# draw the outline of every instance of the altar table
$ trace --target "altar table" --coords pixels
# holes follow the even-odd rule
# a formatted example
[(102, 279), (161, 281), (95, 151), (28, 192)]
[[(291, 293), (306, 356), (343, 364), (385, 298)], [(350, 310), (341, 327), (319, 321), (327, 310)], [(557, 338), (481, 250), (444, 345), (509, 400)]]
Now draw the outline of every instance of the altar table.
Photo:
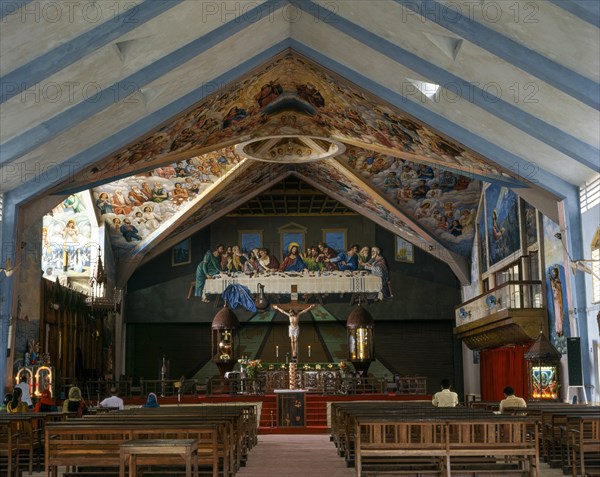
[(297, 390), (278, 389), (274, 391), (277, 397), (277, 427), (305, 427), (305, 401), (306, 390)]

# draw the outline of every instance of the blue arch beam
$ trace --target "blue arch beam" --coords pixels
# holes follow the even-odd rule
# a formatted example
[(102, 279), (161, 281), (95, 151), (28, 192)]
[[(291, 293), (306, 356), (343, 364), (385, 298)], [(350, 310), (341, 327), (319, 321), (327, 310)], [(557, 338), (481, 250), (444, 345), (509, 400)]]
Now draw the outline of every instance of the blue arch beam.
[[(276, 1), (259, 5), (248, 12), (241, 21), (237, 18), (230, 21), (175, 51), (165, 56), (98, 93), (87, 101), (81, 102), (23, 133), (5, 142), (0, 150), (0, 164), (5, 164), (13, 162), (42, 144), (83, 121), (109, 107), (115, 102), (123, 99), (130, 94), (197, 56), (250, 25), (271, 14), (273, 10), (281, 6), (282, 2)], [(132, 85), (136, 85), (137, 89), (133, 90)]]
[(130, 31), (179, 4), (183, 0), (145, 0), (144, 2), (120, 13), (111, 11), (107, 21), (48, 52), (0, 78), (1, 87), (0, 92), (0, 103), (4, 103), (13, 97), (30, 88), (44, 79), (81, 59), (87, 55), (113, 41)]
[[(567, 155), (593, 170), (597, 169), (600, 150), (539, 119), (531, 114), (513, 105), (490, 92), (474, 86), (471, 88), (472, 94), (467, 95), (466, 99), (477, 106), (559, 151)], [(359, 41), (376, 51), (434, 81), (442, 86), (448, 85), (467, 84), (467, 81), (425, 60), (354, 23), (313, 3), (297, 3), (298, 7), (318, 18), (323, 18), (327, 15), (329, 25)]]
[(583, 20), (599, 28), (600, 28), (600, 2), (593, 0), (549, 0), (554, 4)]
[[(525, 71), (537, 77), (596, 110), (600, 109), (600, 88), (597, 83), (489, 28), (466, 17), (454, 9), (446, 15), (440, 13), (449, 11), (448, 7), (434, 0), (394, 0), (399, 4), (413, 11), (419, 15), (433, 22)], [(586, 0), (594, 4), (597, 0)]]

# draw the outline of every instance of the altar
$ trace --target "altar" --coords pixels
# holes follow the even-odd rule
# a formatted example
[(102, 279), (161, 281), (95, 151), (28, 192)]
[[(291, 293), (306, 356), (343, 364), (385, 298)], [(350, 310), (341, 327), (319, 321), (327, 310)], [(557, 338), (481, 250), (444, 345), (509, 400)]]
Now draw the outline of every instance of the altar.
[(240, 272), (232, 275), (221, 274), (214, 278), (206, 280), (204, 290), (205, 295), (220, 294), (231, 284), (239, 284), (245, 286), (252, 291), (256, 290), (259, 283), (264, 286), (264, 294), (289, 294), (293, 286), (297, 287), (297, 293), (302, 294), (347, 293), (380, 293), (382, 288), (382, 278), (363, 271), (308, 272), (302, 273), (280, 272), (267, 273), (253, 278)]
[(288, 389), (278, 389), (274, 391), (277, 397), (277, 427), (305, 427), (305, 416), (306, 390), (302, 390), (296, 389), (292, 390)]

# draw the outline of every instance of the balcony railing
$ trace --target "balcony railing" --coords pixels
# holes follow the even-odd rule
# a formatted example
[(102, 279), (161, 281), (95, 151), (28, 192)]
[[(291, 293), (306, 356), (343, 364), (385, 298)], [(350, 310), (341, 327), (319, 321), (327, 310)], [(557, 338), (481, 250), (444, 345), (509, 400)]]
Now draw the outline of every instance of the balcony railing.
[(503, 309), (518, 309), (543, 308), (544, 304), (543, 298), (542, 285), (542, 281), (509, 281), (485, 293), (463, 303), (455, 308), (455, 314), (457, 326), (472, 322), (491, 315)]

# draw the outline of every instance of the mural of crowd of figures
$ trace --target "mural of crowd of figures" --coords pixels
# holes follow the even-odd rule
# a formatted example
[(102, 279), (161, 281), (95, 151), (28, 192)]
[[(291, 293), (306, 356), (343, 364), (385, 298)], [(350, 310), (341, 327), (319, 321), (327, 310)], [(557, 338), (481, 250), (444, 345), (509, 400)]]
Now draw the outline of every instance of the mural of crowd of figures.
[[(397, 151), (405, 156), (414, 156), (417, 162), (422, 161), (456, 170), (468, 171), (480, 176), (500, 179), (499, 171), (480, 157), (457, 144), (452, 143), (400, 111), (377, 103), (356, 87), (333, 78), (331, 74), (297, 54), (290, 53), (276, 59), (255, 73), (233, 84), (223, 92), (217, 93), (203, 100), (193, 109), (178, 117), (158, 131), (136, 144), (120, 151), (106, 162), (123, 172), (145, 161), (164, 158), (190, 150), (213, 147), (217, 149), (241, 136), (287, 134), (335, 135), (341, 140), (358, 141), (365, 145), (376, 144), (393, 153)], [(293, 113), (286, 109), (292, 102), (295, 106)]]
[(228, 149), (198, 157), (194, 157), (152, 170), (146, 173), (133, 176), (100, 186), (93, 189), (93, 196), (96, 212), (100, 221), (104, 221), (114, 249), (130, 250), (146, 239), (166, 221), (175, 215), (186, 210), (192, 206), (199, 195), (241, 160), (232, 150)]
[(42, 252), (41, 265), (45, 278), (52, 279), (63, 276), (89, 276), (91, 265), (96, 262), (99, 251), (97, 228), (94, 224), (92, 204), (87, 191), (69, 196), (43, 217), (42, 228)]
[(422, 163), (417, 163), (357, 148), (348, 148), (344, 156), (349, 166), (366, 178), (408, 216), (415, 219), (427, 230), (437, 235), (450, 250), (466, 256), (470, 255), (474, 236), (474, 219), (481, 191), (481, 182), (468, 177)]

